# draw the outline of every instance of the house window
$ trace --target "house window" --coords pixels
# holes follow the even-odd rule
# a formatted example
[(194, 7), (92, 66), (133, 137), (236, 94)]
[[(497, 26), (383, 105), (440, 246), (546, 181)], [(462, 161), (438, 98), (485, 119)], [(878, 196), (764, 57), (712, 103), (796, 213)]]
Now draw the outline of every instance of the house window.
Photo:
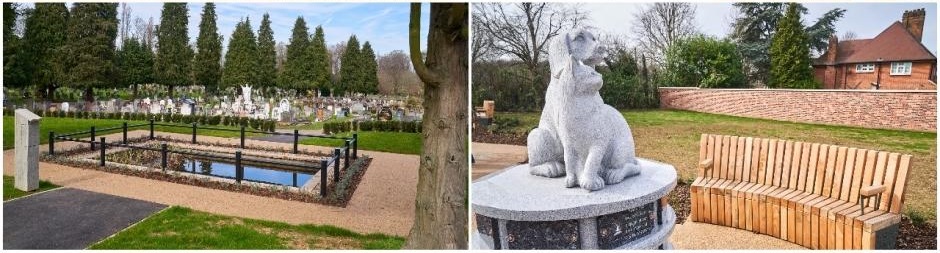
[(873, 72), (875, 68), (875, 64), (873, 63), (862, 63), (856, 65), (856, 73), (868, 73)]
[(911, 62), (892, 62), (891, 65), (891, 69), (890, 74), (893, 75), (909, 75), (911, 74), (912, 64)]

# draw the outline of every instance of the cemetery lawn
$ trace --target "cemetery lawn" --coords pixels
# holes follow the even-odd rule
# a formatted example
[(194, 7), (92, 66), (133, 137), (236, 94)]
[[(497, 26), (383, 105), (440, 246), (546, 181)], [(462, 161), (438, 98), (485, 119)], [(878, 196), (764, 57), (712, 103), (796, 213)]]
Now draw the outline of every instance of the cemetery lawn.
[(3, 200), (6, 201), (12, 199), (17, 198), (36, 193), (42, 192), (47, 190), (54, 189), (60, 187), (49, 182), (41, 180), (39, 182), (39, 188), (31, 192), (27, 192), (19, 190), (14, 187), (14, 180), (15, 180), (13, 176), (9, 176), (3, 175)]
[[(422, 138), (420, 133), (386, 132), (368, 131), (358, 132), (358, 137), (360, 142), (358, 146), (359, 150), (365, 150), (405, 154), (420, 155), (422, 147)], [(313, 138), (305, 138), (300, 141), (300, 144), (333, 147), (339, 147), (344, 145), (343, 140), (335, 139)], [(339, 133), (331, 136), (351, 137), (352, 133)]]
[(91, 246), (90, 249), (400, 249), (404, 244), (404, 238), (378, 234), (360, 234), (341, 228), (325, 225), (291, 225), (284, 223), (241, 218), (212, 214), (193, 210), (184, 207), (174, 206), (157, 213), (135, 225)]
[[(40, 143), (48, 143), (48, 132), (53, 131), (57, 133), (66, 133), (87, 131), (93, 126), (99, 129), (104, 128), (119, 127), (126, 120), (112, 119), (82, 119), (68, 118), (46, 117), (40, 120)], [(15, 120), (13, 116), (3, 116), (3, 146), (4, 150), (13, 148), (14, 142)], [(240, 133), (236, 131), (198, 130), (196, 134), (200, 135), (235, 138), (239, 137)], [(191, 129), (187, 128), (156, 126), (154, 131), (168, 132), (186, 134), (192, 134)], [(147, 121), (127, 121), (129, 125), (148, 123)], [(128, 130), (150, 130), (145, 125), (144, 127), (132, 128)], [(120, 129), (102, 132), (106, 134), (122, 132)], [(240, 129), (236, 127), (224, 126), (211, 126), (218, 128), (223, 128)], [(261, 134), (246, 133), (246, 136), (255, 136)], [(78, 135), (75, 137), (87, 137), (88, 135)], [(172, 123), (162, 122), (168, 124), (181, 124), (179, 123)], [(101, 132), (95, 134), (101, 135)]]
[[(771, 138), (836, 145), (911, 154), (913, 159), (906, 196), (905, 213), (912, 217), (917, 216), (925, 218), (929, 222), (936, 224), (937, 188), (937, 133), (875, 129), (840, 126), (798, 123), (673, 110), (622, 111), (631, 128), (634, 136), (638, 156), (672, 164), (676, 167), (681, 180), (694, 181), (698, 156), (700, 139), (702, 133), (725, 135)], [(506, 125), (497, 128), (499, 132), (525, 136), (529, 129), (538, 125), (540, 113), (506, 113), (496, 112), (495, 123)]]

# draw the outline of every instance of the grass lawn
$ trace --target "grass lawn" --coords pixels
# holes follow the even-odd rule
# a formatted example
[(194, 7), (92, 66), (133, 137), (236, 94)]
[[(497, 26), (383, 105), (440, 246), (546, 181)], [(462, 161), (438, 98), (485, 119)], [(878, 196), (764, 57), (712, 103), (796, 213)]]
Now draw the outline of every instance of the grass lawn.
[[(906, 195), (905, 208), (910, 216), (919, 215), (934, 223), (936, 222), (937, 142), (937, 133), (872, 129), (787, 122), (682, 111), (662, 110), (650, 110), (646, 111), (627, 111), (623, 112), (633, 132), (638, 156), (674, 164), (682, 180), (694, 180), (701, 134), (705, 133), (712, 134), (774, 138), (845, 146), (904, 153), (913, 155), (913, 165)], [(538, 124), (540, 113), (496, 113), (496, 122), (519, 122), (500, 131), (524, 133)]]
[[(422, 138), (420, 133), (384, 132), (364, 131), (359, 133), (358, 137), (360, 142), (358, 146), (359, 150), (366, 150), (405, 154), (410, 154), (417, 155), (421, 153)], [(300, 141), (301, 144), (321, 146), (335, 147), (344, 146), (344, 141), (337, 139), (307, 138)], [(333, 136), (350, 137), (352, 133), (342, 133)]]
[[(53, 131), (60, 134), (75, 132), (88, 131), (92, 125), (99, 129), (115, 127), (120, 127), (124, 120), (110, 119), (81, 119), (67, 118), (45, 117), (40, 122), (40, 143), (48, 143), (48, 132)], [(13, 116), (3, 116), (3, 146), (4, 150), (13, 148), (14, 142), (14, 132), (15, 128)], [(198, 130), (196, 134), (200, 135), (224, 137), (239, 137), (240, 133), (236, 131), (202, 130)], [(192, 133), (190, 128), (180, 128), (174, 127), (156, 126), (155, 131), (189, 134)], [(120, 129), (103, 132), (97, 132), (96, 135), (115, 133), (122, 132)], [(147, 123), (147, 121), (127, 121), (129, 125), (133, 125)], [(218, 128), (240, 129), (238, 127), (224, 126), (212, 126)], [(149, 130), (149, 127), (130, 128), (129, 130)], [(246, 133), (246, 136), (255, 136), (260, 134)], [(78, 135), (75, 137), (86, 137), (89, 135)], [(167, 123), (170, 124), (179, 124), (177, 123)]]
[(284, 223), (232, 217), (201, 212), (182, 207), (174, 206), (158, 213), (128, 229), (89, 247), (93, 249), (400, 249), (404, 244), (404, 238), (378, 234), (363, 235), (344, 229), (326, 225), (291, 225)]
[(40, 180), (38, 189), (33, 191), (29, 192), (22, 191), (14, 187), (14, 177), (3, 175), (3, 199), (4, 201), (28, 195), (41, 192), (52, 189), (61, 187), (48, 182)]

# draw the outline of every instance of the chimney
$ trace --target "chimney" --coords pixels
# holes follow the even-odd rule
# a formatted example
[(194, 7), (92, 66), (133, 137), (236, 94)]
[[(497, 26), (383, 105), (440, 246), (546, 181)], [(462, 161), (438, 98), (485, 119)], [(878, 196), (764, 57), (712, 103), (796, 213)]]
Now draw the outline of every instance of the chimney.
[(904, 12), (902, 16), (902, 23), (905, 27), (915, 38), (918, 42), (922, 41), (923, 28), (925, 20), (925, 8), (919, 8), (921, 9), (909, 10)]
[(828, 46), (826, 54), (826, 61), (829, 63), (834, 64), (836, 61), (838, 53), (838, 46), (839, 42), (838, 38), (834, 33), (829, 39)]

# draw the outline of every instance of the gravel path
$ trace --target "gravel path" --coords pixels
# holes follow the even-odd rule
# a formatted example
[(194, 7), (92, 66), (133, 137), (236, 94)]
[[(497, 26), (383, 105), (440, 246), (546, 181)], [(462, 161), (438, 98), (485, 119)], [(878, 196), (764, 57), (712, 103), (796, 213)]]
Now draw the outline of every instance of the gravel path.
[[(738, 229), (708, 224), (698, 223), (688, 220), (683, 224), (678, 224), (670, 238), (676, 249), (806, 249), (802, 247), (783, 240)], [(526, 160), (526, 147), (522, 146), (473, 142), (472, 147), (472, 154), (475, 160), (472, 170), (472, 176), (474, 180), (478, 178)], [(470, 226), (476, 226), (472, 222)]]
[[(419, 160), (418, 156), (359, 150), (361, 154), (368, 155), (374, 159), (368, 171), (364, 176), (348, 206), (344, 208), (265, 197), (127, 176), (48, 163), (40, 163), (40, 178), (62, 186), (115, 195), (169, 205), (177, 205), (212, 213), (241, 217), (286, 222), (292, 224), (326, 224), (340, 227), (363, 233), (375, 232), (401, 236), (407, 236), (414, 219), (414, 208)], [(4, 152), (4, 175), (13, 175), (13, 149)], [(245, 143), (249, 145), (263, 145), (280, 148), (290, 148), (291, 144), (268, 142), (254, 140)], [(198, 141), (238, 143), (238, 139), (200, 136)], [(184, 134), (160, 133), (159, 135), (190, 141), (191, 136)], [(301, 149), (328, 151), (333, 148), (301, 145)], [(146, 135), (148, 131), (133, 131), (128, 133), (129, 138)], [(56, 142), (57, 150), (77, 143)], [(43, 145), (39, 148), (43, 154), (47, 151), (47, 145)], [(119, 138), (119, 134), (105, 136), (109, 139)]]
[(83, 249), (165, 208), (165, 205), (144, 201), (70, 188), (61, 188), (9, 201), (3, 204), (3, 249)]
[(473, 142), (471, 151), (474, 161), (472, 168), (472, 181), (481, 177), (499, 170), (501, 170), (527, 160), (527, 150), (525, 146), (483, 143)]

